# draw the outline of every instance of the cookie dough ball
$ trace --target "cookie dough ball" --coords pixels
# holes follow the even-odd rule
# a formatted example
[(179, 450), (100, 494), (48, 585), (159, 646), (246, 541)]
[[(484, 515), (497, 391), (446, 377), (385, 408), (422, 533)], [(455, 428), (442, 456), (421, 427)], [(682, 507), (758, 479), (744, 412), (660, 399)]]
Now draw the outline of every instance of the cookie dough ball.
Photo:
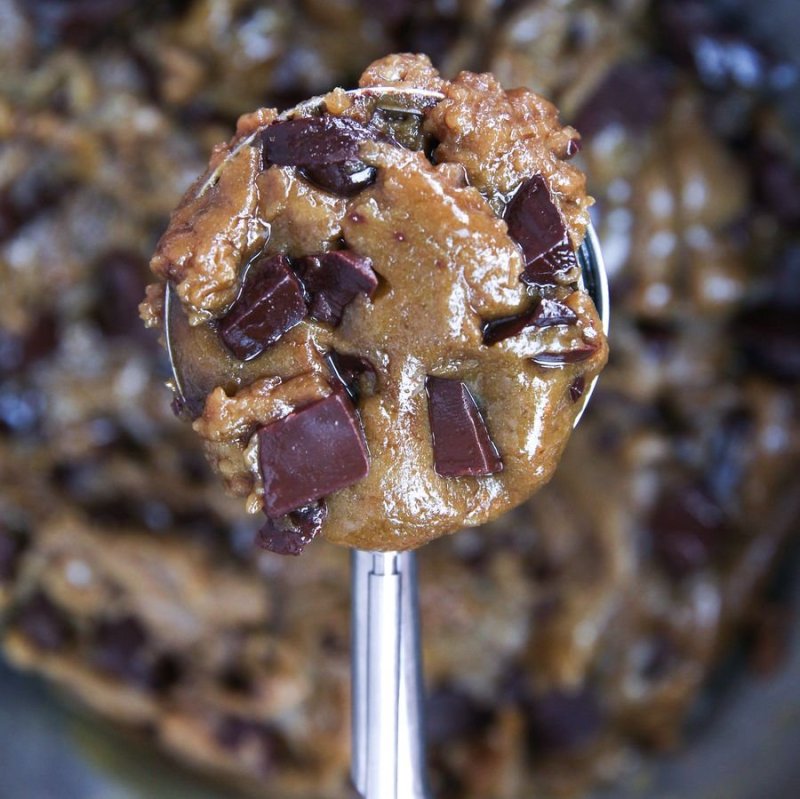
[(586, 232), (589, 204), (583, 175), (570, 161), (580, 145), (577, 131), (560, 125), (555, 107), (527, 89), (505, 91), (491, 75), (463, 72), (453, 82), (442, 79), (425, 56), (392, 55), (369, 66), (356, 93), (337, 90), (282, 115), (263, 109), (240, 119), (235, 138), (215, 150), (208, 170), (181, 200), (150, 264), (160, 282), (150, 287), (141, 312), (150, 326), (167, 323), (177, 382), (176, 410), (190, 420), (229, 490), (246, 498), (250, 511), (266, 513), (261, 542), (274, 551), (297, 554), (320, 530), (330, 541), (364, 549), (403, 550), (492, 518), (522, 502), (551, 477), (582, 405), (583, 392), (605, 364), (608, 347), (592, 299), (580, 288), (576, 251)]

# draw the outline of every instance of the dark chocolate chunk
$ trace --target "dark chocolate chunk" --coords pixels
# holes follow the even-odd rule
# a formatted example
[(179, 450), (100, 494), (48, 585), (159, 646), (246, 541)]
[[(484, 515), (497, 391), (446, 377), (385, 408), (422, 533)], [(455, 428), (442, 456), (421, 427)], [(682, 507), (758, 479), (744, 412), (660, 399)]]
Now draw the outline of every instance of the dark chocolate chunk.
[(708, 566), (730, 530), (727, 520), (722, 510), (704, 487), (694, 484), (666, 490), (656, 503), (650, 515), (648, 527), (653, 550), (657, 560), (673, 577), (682, 578)]
[(442, 684), (431, 693), (426, 704), (426, 740), (433, 746), (451, 743), (456, 740), (479, 736), (488, 728), (493, 716), (491, 709), (469, 694), (455, 685)]
[(458, 380), (427, 376), (426, 383), (435, 468), (439, 475), (445, 477), (478, 476), (493, 474), (502, 471), (503, 464), (473, 397), (466, 385)]
[(264, 486), (264, 508), (269, 517), (276, 519), (363, 479), (369, 472), (368, 452), (360, 421), (351, 402), (344, 392), (335, 392), (329, 396), (264, 427), (259, 430), (259, 457)]
[(521, 278), (524, 283), (540, 285), (556, 284), (560, 276), (577, 265), (577, 259), (570, 242), (567, 229), (560, 213), (553, 201), (545, 179), (540, 175), (535, 175), (522, 183), (504, 212), (509, 234), (522, 248), (525, 265)]
[(73, 631), (67, 619), (61, 610), (44, 593), (37, 593), (20, 608), (16, 615), (16, 624), (19, 630), (34, 644), (39, 648), (46, 651), (53, 652), (61, 649), (73, 639)]
[(618, 64), (611, 69), (579, 111), (574, 126), (584, 135), (594, 135), (612, 125), (618, 125), (633, 132), (645, 131), (657, 122), (666, 111), (671, 80), (671, 72), (663, 63), (654, 61), (631, 61)]
[(96, 300), (96, 314), (99, 325), (103, 332), (110, 336), (136, 339), (144, 343), (155, 343), (157, 338), (141, 324), (138, 307), (145, 290), (147, 261), (135, 252), (120, 249), (107, 252), (96, 263), (97, 284), (99, 291)]
[(580, 152), (581, 148), (581, 139), (573, 138), (568, 141), (565, 152), (565, 159), (570, 159), (576, 156)]
[(92, 662), (102, 670), (119, 677), (132, 678), (137, 682), (147, 668), (146, 651), (148, 636), (140, 621), (133, 617), (128, 616), (115, 619), (105, 619), (99, 622), (93, 634), (92, 649)]
[(530, 742), (534, 750), (548, 754), (559, 752), (572, 752), (583, 748), (595, 738), (600, 731), (602, 724), (602, 715), (595, 696), (588, 688), (582, 688), (575, 692), (568, 692), (564, 690), (554, 690), (547, 694), (531, 698), (527, 704), (527, 715), (530, 733)]
[(281, 255), (261, 256), (249, 266), (240, 295), (228, 313), (219, 323), (219, 336), (235, 356), (241, 360), (249, 360), (256, 357), (306, 317), (307, 309), (302, 285), (290, 267), (288, 257)]
[(340, 250), (301, 258), (296, 261), (295, 267), (310, 297), (309, 306), (309, 315), (315, 319), (335, 326), (340, 323), (346, 306), (361, 292), (371, 298), (378, 286), (378, 279), (372, 267), (372, 259), (349, 250)]
[(326, 361), (331, 371), (332, 376), (338, 381), (347, 392), (353, 402), (357, 404), (362, 395), (370, 396), (375, 393), (377, 382), (377, 373), (375, 367), (367, 358), (356, 355), (331, 351), (326, 357)]
[(162, 693), (171, 687), (179, 680), (182, 670), (176, 658), (168, 654), (155, 655), (148, 650), (149, 636), (139, 620), (129, 615), (116, 619), (106, 619), (99, 622), (93, 633), (91, 645), (91, 660), (97, 668), (113, 676), (137, 686)]
[(24, 542), (21, 536), (7, 529), (0, 523), (0, 583), (7, 583), (13, 580), (16, 576), (18, 564), (21, 556), (25, 548)]
[(581, 375), (573, 380), (569, 387), (569, 394), (573, 402), (577, 402), (583, 395), (585, 390), (585, 376)]
[(577, 314), (570, 308), (564, 304), (547, 298), (543, 298), (522, 314), (491, 320), (482, 324), (483, 342), (486, 346), (495, 344), (519, 333), (524, 329), (530, 326), (542, 328), (560, 325), (572, 324), (577, 321)]
[(583, 343), (577, 345), (573, 349), (564, 351), (544, 351), (536, 354), (530, 359), (536, 364), (542, 366), (558, 366), (582, 361), (588, 359), (597, 352), (598, 346)]
[(377, 171), (359, 159), (359, 145), (363, 142), (377, 139), (379, 134), (374, 130), (352, 119), (325, 114), (319, 117), (302, 117), (275, 123), (266, 128), (262, 136), (265, 169), (272, 164), (298, 167), (310, 181), (323, 189), (342, 196), (351, 196), (374, 182)]
[(46, 358), (54, 352), (58, 344), (58, 328), (55, 318), (47, 313), (34, 320), (27, 330), (21, 334), (12, 333), (0, 328), (0, 376), (16, 374), (40, 360)]
[(259, 530), (257, 540), (260, 547), (277, 554), (299, 556), (308, 544), (317, 536), (327, 515), (327, 507), (323, 501), (319, 501), (275, 519), (269, 517)]
[(779, 381), (794, 382), (800, 380), (800, 308), (790, 305), (785, 305), (776, 300), (767, 300), (742, 312), (734, 322), (734, 334), (748, 366), (756, 372)]

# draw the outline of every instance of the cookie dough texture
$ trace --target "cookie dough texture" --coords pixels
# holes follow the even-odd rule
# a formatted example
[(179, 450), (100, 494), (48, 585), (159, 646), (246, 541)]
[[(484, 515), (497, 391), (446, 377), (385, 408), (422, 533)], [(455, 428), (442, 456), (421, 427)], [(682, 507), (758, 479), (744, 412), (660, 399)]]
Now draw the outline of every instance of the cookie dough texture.
[[(237, 137), (214, 151), (209, 169), (183, 198), (158, 246), (150, 266), (159, 278), (172, 283), (189, 322), (197, 327), (226, 314), (239, 294), (247, 262), (259, 252), (300, 257), (343, 247), (369, 259), (382, 284), (374, 297), (358, 296), (346, 307), (341, 323), (333, 327), (307, 319), (267, 350), (274, 363), (298, 335), (307, 337), (317, 352), (354, 355), (371, 363), (378, 377), (373, 392), (356, 403), (371, 458), (367, 477), (328, 496), (322, 534), (335, 543), (370, 549), (408, 549), (464, 527), (478, 525), (517, 505), (550, 479), (582, 405), (569, 392), (576, 379), (588, 386), (605, 363), (607, 350), (601, 324), (590, 298), (575, 287), (577, 268), (549, 286), (528, 287), (520, 281), (526, 263), (502, 216), (509, 199), (525, 180), (542, 175), (574, 248), (584, 239), (590, 202), (583, 173), (570, 162), (569, 144), (580, 139), (575, 129), (561, 126), (555, 106), (528, 90), (505, 91), (491, 75), (464, 72), (451, 82), (441, 78), (425, 56), (398, 55), (379, 60), (365, 71), (360, 86), (434, 90), (443, 96), (422, 107), (421, 133), (433, 148), (432, 164), (424, 152), (407, 149), (384, 137), (361, 143), (358, 157), (377, 173), (374, 182), (348, 199), (315, 187), (296, 166), (264, 166), (260, 139), (276, 119), (275, 111), (261, 111), (240, 122)], [(267, 365), (257, 369), (262, 411), (252, 414), (252, 384), (226, 399), (220, 386), (211, 393), (195, 427), (229, 491), (247, 497), (250, 510), (260, 509), (260, 477), (249, 454), (257, 428), (303, 406), (264, 392), (265, 382), (298, 378)], [(425, 390), (426, 375), (463, 380), (476, 397), (491, 437), (502, 458), (502, 471), (489, 475), (454, 479), (440, 476), (435, 469)], [(543, 329), (532, 327), (498, 344), (484, 345), (481, 328), (486, 321), (520, 314), (542, 296), (567, 303), (577, 316), (574, 324)], [(336, 109), (342, 119), (370, 124), (376, 103), (336, 91), (321, 101), (324, 109)], [(541, 366), (532, 359), (543, 350), (562, 352), (588, 344), (594, 350), (581, 362)], [(146, 301), (142, 312), (146, 321), (156, 319), (159, 311)], [(308, 366), (307, 379), (327, 371), (319, 363)], [(229, 416), (237, 405), (246, 410), (238, 421)]]
[[(52, 3), (0, 0), (0, 129), (5, 139), (0, 171), (0, 631), (3, 657), (201, 774), (215, 776), (220, 796), (342, 798), (348, 781), (348, 558), (342, 549), (317, 540), (298, 560), (253, 551), (254, 519), (220, 489), (194, 432), (170, 413), (163, 351), (137, 318), (151, 253), (171, 211), (241, 113), (265, 101), (286, 107), (335, 85), (353, 86), (364, 63), (394, 49), (428, 50), (445, 75), (489, 68), (505, 86), (529, 86), (553, 100), (583, 134), (582, 150), (614, 294), (613, 357), (552, 481), (529, 502), (488, 526), (433, 541), (421, 559), (432, 793), (439, 799), (527, 799), (532, 796), (578, 796), (633, 770), (640, 758), (683, 744), (687, 715), (728, 700), (702, 692), (708, 675), (734, 646), (763, 672), (777, 669), (790, 614), (778, 593), (763, 593), (771, 568), (797, 533), (800, 453), (797, 342), (798, 297), (785, 290), (797, 265), (797, 211), (790, 194), (766, 192), (765, 151), (771, 174), (790, 179), (784, 131), (758, 88), (705, 88), (683, 56), (665, 53), (663, 3), (545, 0), (503, 4), (479, 0), (462, 3), (456, 23), (447, 4), (364, 4), (359, 0), (253, 3), (243, 1)], [(103, 724), (101, 748), (154, 779), (165, 761), (115, 738)], [(723, 99), (747, 129), (719, 128), (704, 110)], [(120, 5), (129, 11), (111, 26), (90, 16)], [(371, 14), (406, 7), (400, 23)], [(632, 86), (646, 90), (647, 103), (629, 101)], [(80, 14), (80, 26), (58, 23)], [(712, 18), (701, 36), (715, 36)]]

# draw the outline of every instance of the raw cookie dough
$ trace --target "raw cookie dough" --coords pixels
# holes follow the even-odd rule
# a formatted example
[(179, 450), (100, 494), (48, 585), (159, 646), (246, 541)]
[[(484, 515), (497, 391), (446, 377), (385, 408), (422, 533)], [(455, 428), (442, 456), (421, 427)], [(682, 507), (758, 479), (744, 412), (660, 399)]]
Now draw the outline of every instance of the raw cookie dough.
[[(170, 326), (173, 349), (181, 350), (191, 369), (216, 375), (206, 392), (178, 386), (178, 410), (192, 419), (210, 460), (232, 493), (246, 497), (250, 511), (268, 515), (260, 538), (267, 549), (296, 555), (320, 529), (333, 542), (368, 549), (407, 549), (495, 517), (523, 501), (552, 476), (582, 404), (582, 394), (606, 362), (607, 348), (600, 320), (589, 295), (579, 288), (576, 252), (589, 220), (584, 175), (568, 161), (578, 150), (578, 132), (560, 125), (555, 107), (527, 89), (504, 91), (492, 75), (463, 72), (453, 81), (442, 80), (425, 56), (393, 55), (374, 63), (361, 77), (361, 93), (334, 92), (283, 115), (264, 109), (240, 119), (235, 139), (215, 149), (209, 169), (185, 195), (157, 247), (150, 268), (172, 291), (170, 315), (182, 314), (183, 341), (204, 342), (188, 356)], [(141, 315), (152, 326), (163, 318), (163, 284), (151, 285)], [(411, 102), (396, 89), (423, 90)]]

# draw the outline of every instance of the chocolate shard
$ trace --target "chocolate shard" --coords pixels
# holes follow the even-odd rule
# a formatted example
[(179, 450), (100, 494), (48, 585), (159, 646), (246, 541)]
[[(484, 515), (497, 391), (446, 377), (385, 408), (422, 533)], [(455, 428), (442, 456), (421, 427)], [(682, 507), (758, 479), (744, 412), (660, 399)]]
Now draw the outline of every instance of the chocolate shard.
[(542, 328), (575, 323), (578, 317), (576, 313), (565, 304), (547, 298), (543, 298), (522, 314), (490, 320), (482, 325), (483, 343), (487, 345), (492, 345), (518, 334), (527, 327), (532, 326)]
[(377, 171), (359, 159), (359, 145), (363, 142), (377, 139), (379, 135), (377, 131), (346, 117), (337, 117), (326, 114), (319, 117), (301, 117), (276, 123), (268, 127), (262, 135), (264, 168), (273, 164), (299, 167), (308, 179), (324, 190), (343, 196), (351, 196), (375, 181)]
[(260, 257), (250, 265), (240, 295), (225, 317), (220, 320), (218, 328), (220, 337), (229, 350), (242, 361), (254, 359), (307, 316), (307, 309), (303, 287), (291, 268), (287, 257), (282, 255)]
[(503, 462), (489, 434), (487, 427), (467, 386), (458, 380), (427, 376), (426, 383), (435, 468), (436, 472), (442, 477), (486, 476), (503, 470)]
[(329, 396), (264, 427), (259, 430), (259, 457), (264, 486), (264, 510), (269, 517), (276, 519), (363, 479), (369, 472), (368, 451), (359, 419), (351, 402), (344, 392), (335, 392)]
[(357, 355), (331, 351), (325, 359), (331, 371), (332, 376), (337, 380), (348, 394), (353, 402), (357, 404), (361, 396), (365, 394), (369, 396), (375, 393), (377, 382), (377, 372), (374, 366), (367, 358)]
[(652, 509), (648, 527), (655, 557), (664, 569), (674, 578), (680, 579), (709, 566), (731, 529), (723, 510), (702, 484), (689, 484), (665, 490)]
[(301, 554), (305, 548), (318, 534), (327, 515), (327, 508), (324, 502), (317, 502), (289, 513), (279, 518), (274, 519), (268, 516), (266, 521), (259, 530), (257, 540), (260, 547), (277, 554), (297, 556)]
[(580, 375), (573, 380), (569, 387), (569, 394), (572, 401), (576, 402), (584, 395), (586, 381), (584, 375)]
[(336, 326), (340, 323), (346, 306), (361, 292), (371, 298), (378, 286), (377, 276), (372, 267), (372, 261), (369, 257), (357, 254), (350, 250), (340, 250), (301, 258), (296, 261), (295, 268), (310, 296), (309, 315), (316, 320)]
[(522, 183), (507, 207), (504, 216), (510, 236), (522, 247), (525, 264), (521, 279), (524, 283), (534, 285), (554, 285), (569, 270), (577, 266), (577, 258), (570, 242), (567, 229), (559, 211), (553, 201), (545, 179), (540, 175), (535, 175)]
[(582, 343), (570, 350), (560, 351), (544, 351), (536, 354), (531, 359), (535, 364), (548, 367), (580, 362), (589, 358), (597, 352), (598, 346), (589, 344)]
[(530, 740), (536, 750), (547, 753), (562, 752), (570, 752), (581, 749), (592, 741), (601, 732), (602, 722), (602, 713), (596, 697), (588, 688), (581, 688), (574, 692), (554, 690), (546, 694), (532, 697), (527, 701), (527, 714), (529, 726)]
[(20, 631), (34, 644), (39, 648), (45, 651), (53, 652), (61, 649), (73, 640), (73, 630), (63, 612), (44, 593), (37, 593), (17, 612), (16, 623)]

